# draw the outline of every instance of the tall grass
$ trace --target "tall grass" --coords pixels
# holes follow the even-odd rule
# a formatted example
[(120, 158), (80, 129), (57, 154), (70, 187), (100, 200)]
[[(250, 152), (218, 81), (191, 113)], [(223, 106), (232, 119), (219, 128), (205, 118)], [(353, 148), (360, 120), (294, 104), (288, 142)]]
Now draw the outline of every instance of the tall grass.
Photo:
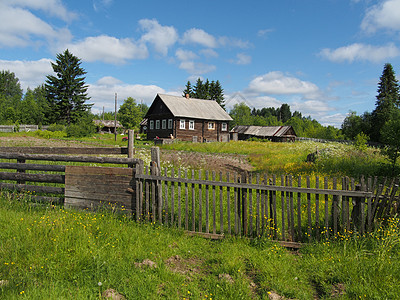
[[(269, 293), (276, 293), (287, 298), (310, 299), (315, 297), (330, 298), (336, 294), (343, 299), (399, 299), (400, 267), (396, 262), (400, 259), (398, 220), (390, 220), (389, 231), (379, 229), (372, 235), (362, 238), (341, 235), (336, 241), (308, 245), (299, 252), (291, 252), (265, 239), (250, 240), (239, 238), (227, 238), (221, 241), (213, 241), (195, 237), (188, 237), (180, 230), (168, 229), (156, 224), (138, 224), (125, 216), (106, 211), (91, 213), (83, 211), (66, 210), (53, 206), (32, 206), (26, 199), (3, 193), (0, 200), (0, 299), (14, 299), (24, 297), (28, 299), (98, 299), (104, 291), (111, 288), (122, 294), (128, 299), (266, 299)], [(156, 262), (155, 268), (140, 264), (146, 259)]]

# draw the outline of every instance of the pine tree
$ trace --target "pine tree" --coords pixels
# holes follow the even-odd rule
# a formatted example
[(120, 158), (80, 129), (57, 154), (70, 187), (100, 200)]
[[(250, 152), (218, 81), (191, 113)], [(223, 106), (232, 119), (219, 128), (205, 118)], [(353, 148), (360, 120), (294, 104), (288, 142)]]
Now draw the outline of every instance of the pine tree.
[(75, 56), (67, 49), (61, 54), (57, 54), (56, 63), (51, 63), (53, 69), (57, 76), (49, 75), (48, 74), (45, 86), (46, 87), (47, 97), (56, 113), (56, 120), (63, 120), (68, 124), (75, 123), (89, 111), (92, 105), (84, 103), (91, 98), (87, 94), (88, 87), (85, 83), (85, 77), (83, 77), (86, 73), (84, 69), (80, 67), (80, 59)]
[(189, 97), (194, 97), (194, 95), (191, 83), (192, 82), (188, 81), (185, 87), (185, 90), (183, 91), (183, 95), (181, 96), (186, 97), (186, 95), (189, 95)]
[(378, 85), (378, 92), (375, 110), (372, 113), (372, 117), (371, 119), (372, 123), (370, 135), (371, 140), (377, 142), (381, 142), (381, 130), (386, 122), (390, 120), (394, 112), (398, 111), (400, 103), (399, 84), (395, 77), (395, 73), (391, 64), (385, 64), (383, 72)]

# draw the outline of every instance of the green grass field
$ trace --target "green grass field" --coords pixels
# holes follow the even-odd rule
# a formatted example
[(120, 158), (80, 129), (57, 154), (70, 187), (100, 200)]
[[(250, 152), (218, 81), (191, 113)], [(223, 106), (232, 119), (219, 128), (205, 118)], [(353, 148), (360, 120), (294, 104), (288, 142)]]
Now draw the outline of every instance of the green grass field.
[[(95, 213), (84, 211), (66, 210), (62, 207), (31, 204), (28, 196), (19, 196), (2, 192), (0, 196), (0, 299), (100, 299), (106, 290), (112, 289), (130, 299), (267, 299), (270, 294), (277, 294), (288, 299), (400, 299), (400, 271), (400, 235), (398, 218), (384, 221), (385, 226), (380, 226), (369, 236), (340, 235), (335, 239), (305, 245), (300, 251), (293, 251), (283, 248), (267, 239), (250, 239), (230, 237), (216, 241), (186, 235), (183, 231), (158, 224), (139, 224), (126, 217), (107, 210)], [(371, 148), (361, 152), (350, 145), (309, 143), (288, 144), (255, 142), (234, 142), (202, 144), (179, 143), (162, 147), (164, 151), (173, 150), (206, 153), (222, 153), (245, 155), (258, 173), (331, 176), (389, 175), (390, 167), (378, 150)], [(52, 145), (67, 145), (76, 144), (123, 146), (123, 141), (113, 142), (114, 136), (106, 135), (76, 140), (63, 138), (57, 139), (39, 137), (39, 142), (29, 138), (38, 138), (34, 133), (0, 134), (0, 146), (35, 146), (39, 143)], [(323, 150), (320, 158), (313, 164), (305, 162), (307, 154), (317, 150)], [(147, 155), (146, 145), (138, 144), (140, 156)], [(149, 266), (153, 261), (157, 267)]]
[[(392, 219), (387, 230), (379, 229), (368, 237), (341, 236), (336, 240), (307, 245), (297, 252), (287, 250), (266, 239), (227, 238), (215, 241), (189, 236), (177, 229), (168, 229), (156, 224), (138, 224), (122, 215), (113, 214), (109, 211), (94, 213), (70, 210), (52, 206), (32, 206), (26, 199), (3, 193), (0, 197), (0, 299), (99, 299), (101, 294), (108, 289), (112, 289), (130, 299), (268, 299), (269, 293), (276, 293), (289, 299), (361, 299), (399, 299), (400, 293), (399, 237), (398, 221)], [(146, 260), (154, 262), (156, 267), (149, 266)]]

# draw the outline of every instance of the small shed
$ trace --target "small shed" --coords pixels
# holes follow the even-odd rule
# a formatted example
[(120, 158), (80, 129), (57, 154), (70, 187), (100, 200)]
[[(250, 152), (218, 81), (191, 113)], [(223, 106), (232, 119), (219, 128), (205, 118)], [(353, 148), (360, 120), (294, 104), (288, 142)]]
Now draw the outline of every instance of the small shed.
[(292, 126), (264, 126), (242, 125), (238, 125), (233, 128), (230, 132), (231, 136), (236, 137), (232, 139), (242, 140), (246, 140), (253, 137), (262, 139), (266, 139), (275, 142), (294, 142), (297, 136)]
[[(115, 121), (113, 120), (93, 120), (93, 121), (98, 129), (98, 132), (105, 133), (115, 133)], [(123, 128), (123, 126), (117, 120), (117, 129), (119, 128)]]
[(229, 115), (216, 101), (161, 94), (158, 93), (145, 116), (147, 120), (147, 139), (178, 139), (184, 141), (202, 142), (217, 141), (229, 141), (229, 122), (233, 120)]

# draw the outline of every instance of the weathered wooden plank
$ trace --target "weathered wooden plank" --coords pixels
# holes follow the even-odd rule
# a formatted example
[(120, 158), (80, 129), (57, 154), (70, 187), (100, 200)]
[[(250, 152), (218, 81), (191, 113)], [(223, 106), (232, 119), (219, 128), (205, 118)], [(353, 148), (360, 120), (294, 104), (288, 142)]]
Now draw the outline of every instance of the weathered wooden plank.
[[(214, 184), (212, 187), (212, 204), (213, 222), (213, 234), (216, 234), (216, 188)], [(216, 179), (216, 175), (215, 171), (212, 171), (212, 179), (215, 183)]]
[(131, 209), (132, 195), (128, 194), (124, 195), (125, 194), (118, 194), (111, 198), (110, 199), (110, 195), (107, 195), (100, 193), (83, 191), (79, 189), (66, 189), (65, 194), (65, 204), (73, 204), (76, 199), (80, 199), (83, 201), (86, 199), (100, 202), (105, 203), (120, 203), (124, 205), (127, 209)]
[[(234, 187), (234, 212), (235, 230), (235, 234), (238, 235), (239, 229), (239, 225), (238, 218), (239, 220), (238, 208), (239, 204), (238, 203), (238, 188), (236, 187)], [(234, 182), (237, 182), (237, 174), (234, 174)]]
[[(248, 200), (247, 196), (248, 190), (249, 189), (243, 188), (241, 190), (241, 199), (242, 203), (241, 207), (242, 213), (242, 233), (244, 236), (248, 236)], [(243, 173), (242, 176), (242, 181), (243, 183), (247, 183), (248, 177), (247, 179), (247, 174)]]
[[(220, 234), (223, 234), (224, 232), (223, 214), (223, 189), (221, 185), (219, 188), (219, 204), (220, 212), (219, 210), (220, 218)], [(221, 171), (219, 177), (221, 182), (223, 181), (222, 174), (222, 172)]]
[[(181, 228), (181, 210), (181, 182), (178, 182), (178, 200), (177, 198), (178, 204), (178, 228)], [(179, 168), (178, 171), (178, 178), (181, 178), (181, 168)]]
[(205, 238), (213, 239), (215, 240), (224, 239), (225, 236), (222, 234), (202, 233), (204, 232), (185, 231), (190, 236), (199, 236)]
[[(198, 224), (199, 232), (202, 232), (203, 230), (202, 223), (203, 215), (202, 211), (203, 193), (203, 185), (200, 184), (199, 187), (199, 195), (198, 216)], [(199, 170), (198, 177), (200, 181), (202, 178), (202, 170)]]
[[(259, 237), (260, 235), (260, 190), (257, 189), (256, 192), (256, 236)], [(256, 176), (256, 182), (258, 186), (260, 183), (260, 176), (258, 173)]]
[[(294, 242), (295, 238), (295, 231), (294, 210), (293, 194), (291, 191), (289, 194), (290, 216), (290, 225), (291, 241)], [(289, 186), (292, 186), (293, 184), (293, 180), (292, 175), (289, 175)]]
[(128, 154), (127, 147), (118, 148), (120, 147), (0, 147), (0, 153), (11, 153), (34, 154), (52, 154), (56, 153), (61, 154), (77, 154), (84, 155), (82, 154), (95, 155), (124, 155)]
[(24, 191), (34, 192), (39, 193), (60, 194), (64, 194), (64, 188), (59, 187), (43, 186), (21, 184), (1, 183), (0, 181), (0, 189), (5, 189), (19, 191), (19, 192)]
[[(302, 213), (301, 208), (301, 193), (297, 193), (297, 225), (298, 229), (297, 234), (297, 238), (300, 242), (302, 239), (302, 234), (301, 217)], [(298, 187), (301, 188), (302, 184), (301, 180), (301, 176), (298, 176)]]
[[(333, 224), (334, 236), (337, 237), (338, 231), (338, 212), (339, 200), (337, 195), (334, 195), (333, 198), (332, 206), (333, 210)], [(335, 176), (333, 179), (333, 189), (337, 189), (337, 180)]]
[(61, 172), (65, 172), (65, 166), (61, 165), (56, 165), (36, 164), (30, 164), (24, 163), (26, 164), (16, 163), (10, 163), (0, 162), (0, 169), (4, 169), (25, 170), (31, 170), (46, 171)]
[[(273, 237), (276, 238), (278, 234), (278, 228), (277, 215), (276, 198), (276, 191), (273, 191), (272, 198), (272, 202), (273, 208), (272, 206), (271, 212), (273, 212), (273, 218), (270, 219), (273, 220)], [(276, 185), (276, 177), (274, 174), (273, 177), (272, 182), (275, 187)]]
[[(175, 209), (175, 182), (171, 182), (171, 223), (172, 227), (174, 225)], [(175, 176), (174, 166), (173, 168), (172, 166), (171, 173), (171, 178), (174, 178)]]
[(97, 175), (118, 176), (132, 176), (135, 174), (135, 170), (131, 168), (113, 167), (107, 167), (87, 166), (66, 166), (65, 171), (70, 175), (83, 175), (83, 177), (87, 175)]
[(20, 173), (16, 173), (0, 172), (0, 180), (9, 180), (23, 182), (27, 181), (34, 182), (55, 183), (59, 183), (63, 184), (65, 181), (65, 176), (63, 175), (51, 174), (42, 174)]
[[(231, 188), (229, 187), (227, 187), (227, 214), (228, 232), (229, 236), (231, 233), (231, 204), (230, 206), (231, 198)], [(230, 174), (231, 173), (227, 172), (226, 177), (227, 182), (230, 182)]]
[[(189, 203), (188, 188), (188, 183), (185, 183), (185, 230), (188, 230), (189, 228), (189, 219), (188, 221), (189, 215), (188, 217), (189, 212), (188, 201)], [(188, 172), (189, 171), (185, 170), (185, 177), (187, 180), (188, 176)]]
[[(248, 196), (249, 199), (248, 203), (249, 213), (248, 211), (249, 216), (248, 220), (249, 226), (249, 235), (252, 236), (253, 236), (253, 189), (249, 189)], [(252, 176), (252, 173), (249, 173), (249, 182), (251, 185), (253, 180)]]
[(135, 158), (119, 158), (107, 157), (85, 156), (75, 156), (55, 155), (33, 154), (8, 153), (7, 153), (0, 153), (0, 158), (7, 159), (22, 159), (29, 160), (52, 161), (76, 162), (99, 163), (122, 164), (135, 164), (133, 165), (139, 164), (142, 160)]
[[(281, 194), (281, 231), (281, 238), (283, 241), (286, 240), (286, 236), (285, 215), (285, 193), (282, 189)], [(284, 177), (284, 175), (281, 175), (281, 186), (285, 186)]]
[[(195, 193), (195, 186), (193, 183), (191, 186), (192, 195), (191, 199), (192, 197), (192, 231), (196, 231), (195, 216), (195, 202), (196, 198)], [(192, 179), (196, 178), (195, 177), (195, 173), (193, 169), (192, 171)]]
[(283, 186), (265, 185), (259, 184), (261, 185), (246, 183), (239, 183), (214, 181), (204, 180), (197, 180), (181, 178), (171, 178), (162, 176), (142, 175), (138, 174), (137, 178), (149, 179), (154, 180), (164, 180), (185, 183), (202, 184), (206, 184), (210, 186), (236, 187), (240, 189), (257, 189), (269, 191), (270, 190), (274, 191), (289, 192), (298, 193), (323, 194), (344, 196), (355, 197), (367, 197), (372, 195), (372, 193), (368, 191), (359, 191), (343, 190), (327, 189), (329, 190), (321, 189), (309, 188), (289, 187)]
[[(328, 238), (329, 238), (329, 203), (328, 196), (329, 195), (325, 194), (325, 228), (325, 237)], [(324, 177), (324, 189), (328, 189), (328, 178), (326, 177)]]
[[(164, 181), (164, 202), (165, 215), (164, 222), (167, 226), (169, 222), (169, 209), (168, 200), (169, 202), (168, 195), (168, 182), (166, 181)], [(164, 171), (165, 176), (167, 176), (167, 166), (166, 168), (165, 166)]]
[[(205, 206), (206, 220), (206, 227), (205, 229), (206, 233), (209, 233), (209, 186), (207, 183), (205, 186), (205, 202), (206, 208)], [(206, 169), (205, 176), (206, 181), (208, 181), (209, 175), (208, 171)]]

